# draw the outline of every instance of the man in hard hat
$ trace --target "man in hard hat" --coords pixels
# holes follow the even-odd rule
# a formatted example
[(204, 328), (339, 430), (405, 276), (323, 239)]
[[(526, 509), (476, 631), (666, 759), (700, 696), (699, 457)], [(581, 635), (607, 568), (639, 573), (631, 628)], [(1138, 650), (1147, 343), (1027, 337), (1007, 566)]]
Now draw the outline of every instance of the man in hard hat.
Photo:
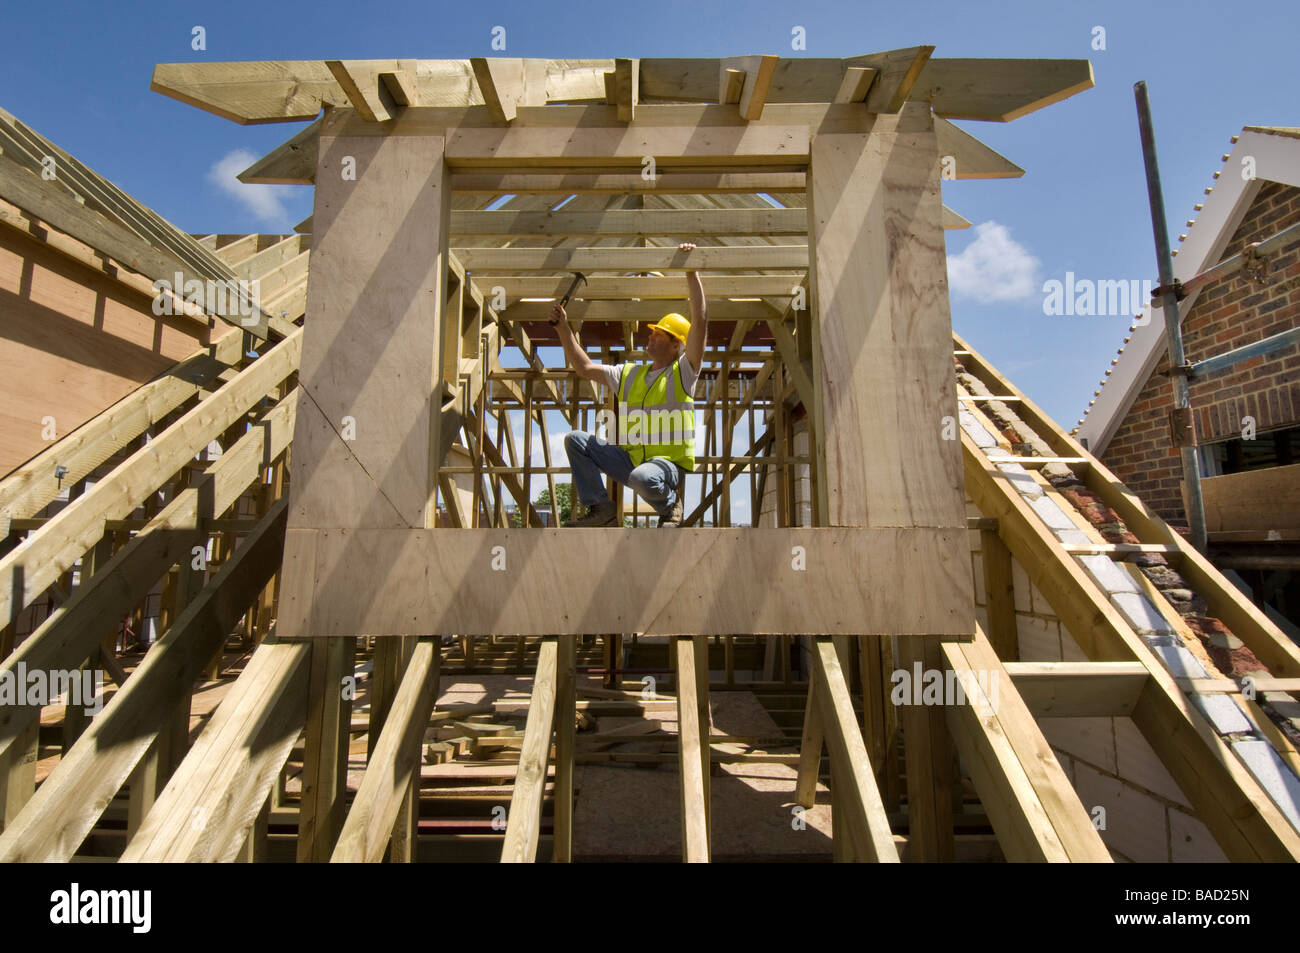
[[(645, 350), (651, 362), (606, 365), (590, 360), (567, 324), (565, 309), (557, 302), (552, 309), (549, 322), (556, 327), (568, 363), (579, 377), (603, 383), (616, 397), (617, 412), (615, 440), (577, 430), (567, 433), (564, 443), (574, 477), (575, 493), (587, 511), (584, 517), (567, 521), (564, 526), (606, 526), (615, 524), (616, 509), (603, 484), (602, 473), (631, 488), (659, 513), (659, 528), (681, 526), (686, 474), (694, 470), (694, 423), (693, 392), (704, 355), (707, 319), (703, 287), (696, 270), (686, 271), (691, 319), (669, 312), (651, 327)], [(696, 246), (689, 242), (679, 244), (680, 251), (689, 252)]]

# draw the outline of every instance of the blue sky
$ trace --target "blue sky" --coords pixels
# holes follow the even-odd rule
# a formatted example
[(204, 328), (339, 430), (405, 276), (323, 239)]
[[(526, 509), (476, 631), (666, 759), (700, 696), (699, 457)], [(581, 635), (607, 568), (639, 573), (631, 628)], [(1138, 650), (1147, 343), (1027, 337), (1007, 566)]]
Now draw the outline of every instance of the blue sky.
[[(1149, 83), (1171, 232), (1175, 239), (1243, 124), (1300, 125), (1293, 45), (1300, 32), (1300, 4), (1265, 0), (1247, 5), (1200, 2), (1165, 3), (775, 2), (542, 3), (438, 2), (281, 4), (224, 2), (10, 4), (5, 13), (6, 56), (0, 60), (0, 104), (179, 226), (193, 232), (285, 231), (311, 212), (309, 187), (246, 187), (232, 192), (228, 176), (294, 134), (297, 124), (241, 126), (149, 91), (151, 69), (156, 62), (499, 55), (532, 57), (715, 56), (763, 53), (820, 57), (848, 56), (928, 42), (938, 57), (1089, 58), (1097, 87), (1011, 123), (961, 122), (963, 127), (1027, 170), (1021, 179), (945, 182), (944, 202), (979, 227), (947, 234), (949, 256), (958, 261), (951, 288), (954, 327), (1068, 429), (1081, 414), (1132, 318), (1044, 315), (1042, 282), (1074, 275), (1095, 280), (1154, 278), (1155, 262), (1132, 90), (1138, 78)], [(490, 30), (507, 27), (506, 54), (490, 50)], [(790, 35), (796, 25), (806, 30), (807, 51), (791, 52)], [(189, 47), (195, 24), (206, 28), (206, 52)], [(1097, 26), (1105, 29), (1105, 50), (1093, 49)]]

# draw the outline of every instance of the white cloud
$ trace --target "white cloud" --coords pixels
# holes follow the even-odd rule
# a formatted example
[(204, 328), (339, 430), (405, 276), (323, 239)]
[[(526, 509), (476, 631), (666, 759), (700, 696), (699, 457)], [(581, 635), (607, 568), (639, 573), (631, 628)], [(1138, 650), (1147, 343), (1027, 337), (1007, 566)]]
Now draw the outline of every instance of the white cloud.
[[(553, 467), (564, 467), (568, 465), (568, 458), (564, 446), (565, 433), (550, 433), (550, 449), (551, 463)], [(540, 428), (534, 429), (531, 451), (531, 465), (541, 467), (545, 465), (545, 458), (543, 449)], [(518, 434), (518, 447), (522, 452), (523, 435), (521, 430)]]
[(247, 184), (238, 181), (237, 175), (260, 158), (246, 149), (236, 149), (218, 160), (208, 172), (208, 179), (227, 195), (240, 203), (260, 221), (268, 224), (280, 231), (288, 231), (294, 224), (284, 202), (293, 187), (282, 185)]
[(1039, 295), (1038, 270), (1040, 262), (1027, 249), (1012, 238), (1007, 227), (994, 221), (987, 221), (975, 227), (975, 240), (958, 254), (949, 256), (947, 260), (950, 288), (955, 294), (985, 303), (1026, 299)]

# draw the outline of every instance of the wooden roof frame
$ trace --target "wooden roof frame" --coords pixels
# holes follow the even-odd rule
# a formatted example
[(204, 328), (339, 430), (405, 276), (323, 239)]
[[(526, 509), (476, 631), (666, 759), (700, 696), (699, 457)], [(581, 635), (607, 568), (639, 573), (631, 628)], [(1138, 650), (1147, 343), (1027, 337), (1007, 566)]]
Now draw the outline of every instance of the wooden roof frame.
[[(319, 130), (313, 259), (307, 290), (313, 327), (305, 336), (295, 458), (300, 466), (286, 547), (288, 613), (281, 634), (292, 638), (330, 635), (310, 625), (314, 602), (344, 591), (335, 580), (360, 554), (358, 531), (410, 532), (432, 527), (430, 507), (437, 481), (437, 408), (413, 381), (434, 380), (447, 369), (434, 328), (464, 325), (448, 317), (450, 180), (453, 170), (637, 171), (651, 155), (665, 172), (726, 169), (749, 173), (818, 168), (806, 221), (819, 281), (813, 283), (812, 364), (804, 389), (810, 397), (827, 463), (816, 468), (825, 525), (940, 534), (922, 578), (959, 580), (965, 558), (955, 540), (964, 525), (957, 450), (952, 441), (909, 441), (884, 421), (912, 420), (928, 431), (954, 415), (944, 382), (949, 325), (943, 271), (937, 139), (930, 107), (913, 102), (891, 116), (847, 104), (769, 105), (759, 118), (746, 120), (730, 105), (645, 105), (630, 125), (610, 105), (518, 107), (512, 122), (503, 124), (485, 107), (406, 107), (390, 122), (367, 120), (359, 109), (330, 108)], [(953, 584), (870, 618), (872, 634), (936, 634), (969, 638), (970, 597)], [(593, 249), (577, 260), (588, 269), (633, 270), (754, 265), (755, 249)], [(501, 621), (499, 607), (470, 599), (455, 623), (438, 610), (353, 619), (360, 631), (397, 636), (489, 632)], [(611, 556), (600, 547), (573, 547), (539, 538), (509, 565), (559, 568), (579, 578), (598, 578)], [(577, 632), (563, 599), (541, 597), (510, 626), (534, 634)], [(674, 635), (749, 630), (753, 607), (737, 604), (730, 613), (669, 619)], [(880, 318), (865, 327), (848, 317), (870, 295), (863, 281), (890, 284), (903, 266), (925, 276), (877, 299)], [(877, 372), (892, 362), (903, 388), (869, 394), (862, 350), (870, 352)], [(546, 272), (574, 266), (577, 252), (541, 249), (527, 265)], [(795, 597), (793, 616), (807, 613), (814, 630), (844, 632), (814, 611), (814, 600)], [(388, 571), (409, 545), (398, 535), (371, 570)], [(398, 588), (386, 598), (373, 589), (362, 605), (406, 606)], [(807, 539), (772, 540), (770, 554), (796, 551)], [(344, 416), (359, 424), (355, 442), (339, 436)], [(906, 348), (897, 345), (890, 315), (908, 327)], [(343, 550), (325, 550), (324, 541), (338, 530)], [(887, 448), (885, 462), (866, 451), (868, 443)], [(539, 577), (527, 587), (538, 595), (550, 588)], [(877, 236), (868, 246), (858, 241), (864, 227)], [(322, 604), (319, 619), (344, 617)], [(392, 303), (363, 299), (368, 288)], [(882, 404), (877, 414), (866, 414), (864, 401)], [(632, 606), (627, 619), (649, 622)], [(828, 469), (850, 482), (826, 481)], [(717, 540), (700, 539), (701, 554)], [(900, 236), (885, 244), (886, 229)]]

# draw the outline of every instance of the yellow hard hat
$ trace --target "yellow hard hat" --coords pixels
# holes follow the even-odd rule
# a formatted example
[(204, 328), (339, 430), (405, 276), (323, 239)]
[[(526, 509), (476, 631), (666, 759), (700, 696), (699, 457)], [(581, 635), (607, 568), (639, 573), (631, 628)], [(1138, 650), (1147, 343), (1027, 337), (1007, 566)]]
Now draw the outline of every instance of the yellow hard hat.
[(690, 321), (679, 313), (668, 313), (656, 323), (650, 326), (651, 329), (659, 329), (669, 334), (685, 344), (690, 330)]

